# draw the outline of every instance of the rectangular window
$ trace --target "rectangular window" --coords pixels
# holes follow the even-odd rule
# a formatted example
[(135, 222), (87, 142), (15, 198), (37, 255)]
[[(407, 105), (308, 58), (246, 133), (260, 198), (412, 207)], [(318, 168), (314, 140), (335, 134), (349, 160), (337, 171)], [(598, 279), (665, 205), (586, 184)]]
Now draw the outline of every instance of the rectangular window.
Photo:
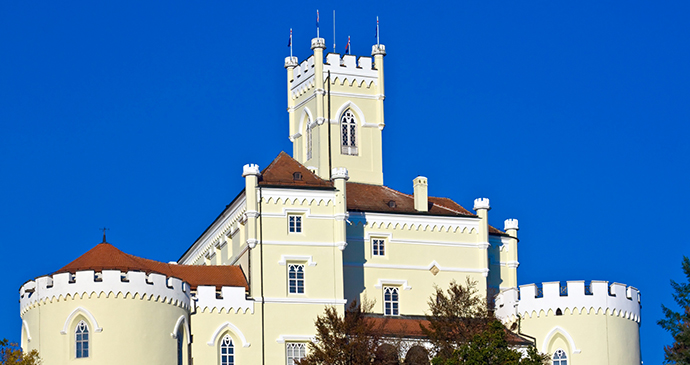
[(302, 216), (300, 215), (288, 215), (289, 229), (289, 233), (301, 233), (302, 231)]
[(384, 256), (385, 254), (385, 240), (383, 239), (372, 239), (372, 252), (373, 256)]
[(306, 357), (306, 343), (286, 343), (287, 359), (287, 365), (295, 365), (295, 363), (301, 360)]
[(288, 288), (290, 294), (304, 294), (304, 264), (288, 264)]
[(384, 287), (384, 315), (389, 316), (399, 316), (399, 287)]

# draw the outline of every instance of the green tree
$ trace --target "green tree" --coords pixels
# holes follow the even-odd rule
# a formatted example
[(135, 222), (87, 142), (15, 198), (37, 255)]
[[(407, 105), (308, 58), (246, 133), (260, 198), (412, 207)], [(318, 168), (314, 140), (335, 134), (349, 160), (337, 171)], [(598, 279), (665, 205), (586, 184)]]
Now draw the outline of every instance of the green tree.
[(317, 343), (309, 343), (309, 355), (301, 361), (299, 365), (356, 365), (371, 364), (374, 359), (382, 356), (382, 352), (390, 352), (390, 344), (381, 344), (381, 329), (372, 321), (366, 320), (366, 314), (373, 308), (373, 303), (364, 302), (361, 307), (354, 300), (348, 307), (344, 316), (340, 316), (334, 307), (326, 307), (324, 314), (317, 317), (315, 322)]
[(36, 349), (32, 350), (27, 353), (22, 353), (20, 347), (15, 343), (11, 343), (6, 339), (0, 340), (0, 365), (38, 365), (42, 362)]
[(671, 333), (674, 339), (674, 343), (670, 346), (664, 346), (666, 364), (690, 365), (690, 260), (685, 255), (682, 262), (682, 268), (686, 278), (686, 283), (679, 283), (671, 280), (671, 285), (674, 291), (673, 298), (677, 305), (681, 308), (680, 312), (674, 311), (662, 304), (662, 308), (665, 318), (656, 322), (663, 328)]
[(527, 351), (527, 356), (523, 358), (522, 352), (510, 347), (505, 328), (499, 321), (494, 319), (490, 321), (487, 329), (474, 335), (469, 341), (462, 344), (454, 351), (452, 356), (448, 358), (435, 357), (432, 361), (433, 365), (541, 365), (547, 363), (549, 357), (538, 353), (534, 346), (530, 346)]
[(421, 330), (431, 343), (437, 356), (443, 358), (450, 358), (456, 348), (470, 340), (473, 336), (486, 330), (489, 322), (494, 316), (489, 310), (486, 302), (479, 294), (476, 281), (472, 281), (468, 278), (464, 286), (452, 280), (449, 287), (445, 292), (440, 287), (435, 287), (435, 292), (428, 301), (429, 311), (426, 318), (429, 322), (429, 327), (421, 325)]

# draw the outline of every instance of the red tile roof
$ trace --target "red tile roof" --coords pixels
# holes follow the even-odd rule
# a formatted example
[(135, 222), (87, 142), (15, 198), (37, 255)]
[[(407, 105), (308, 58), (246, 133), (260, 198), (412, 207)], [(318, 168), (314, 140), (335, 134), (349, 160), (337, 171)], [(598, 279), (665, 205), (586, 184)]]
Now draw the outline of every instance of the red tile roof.
[[(407, 338), (427, 338), (421, 329), (420, 324), (430, 329), (430, 322), (424, 317), (415, 316), (403, 317), (374, 315), (366, 317), (366, 321), (373, 321), (374, 325), (374, 329), (381, 331), (383, 335)], [(506, 328), (505, 331), (507, 335), (506, 339), (510, 344), (520, 346), (532, 345), (532, 341), (518, 334), (511, 331)]]
[[(414, 209), (414, 197), (395, 190), (385, 186), (359, 183), (347, 182), (347, 210), (352, 211), (433, 215), (476, 217), (473, 213), (467, 210), (449, 198), (437, 197), (428, 197), (428, 212), (420, 212)], [(259, 181), (260, 186), (322, 188), (333, 189), (333, 183), (319, 177), (283, 151), (263, 171)], [(500, 230), (489, 225), (489, 234), (506, 235)], [(297, 180), (293, 177), (296, 172), (301, 174), (301, 180)], [(391, 200), (395, 204), (390, 204)]]
[(104, 242), (99, 244), (59, 270), (54, 273), (62, 273), (66, 272), (75, 273), (76, 271), (91, 270), (95, 271), (110, 270), (131, 271), (140, 271), (148, 273), (155, 273), (178, 278), (188, 283), (193, 290), (200, 285), (214, 286), (218, 289), (223, 286), (248, 287), (246, 279), (244, 274), (239, 266), (221, 265), (216, 266), (184, 265), (169, 264), (147, 259), (124, 253), (109, 243)]
[[(333, 189), (333, 184), (329, 181), (321, 178), (312, 172), (283, 151), (263, 170), (259, 181), (259, 185), (266, 186), (306, 187), (329, 188)], [(297, 173), (301, 174), (301, 179), (295, 179), (294, 174)]]

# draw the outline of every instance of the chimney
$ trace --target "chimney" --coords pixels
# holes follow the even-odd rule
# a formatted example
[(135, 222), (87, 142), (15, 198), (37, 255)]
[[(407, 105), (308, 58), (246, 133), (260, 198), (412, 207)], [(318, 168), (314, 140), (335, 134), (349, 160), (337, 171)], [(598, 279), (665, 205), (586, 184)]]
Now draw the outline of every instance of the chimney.
[(414, 207), (416, 211), (424, 212), (428, 212), (428, 184), (427, 177), (419, 176), (413, 180), (414, 192)]

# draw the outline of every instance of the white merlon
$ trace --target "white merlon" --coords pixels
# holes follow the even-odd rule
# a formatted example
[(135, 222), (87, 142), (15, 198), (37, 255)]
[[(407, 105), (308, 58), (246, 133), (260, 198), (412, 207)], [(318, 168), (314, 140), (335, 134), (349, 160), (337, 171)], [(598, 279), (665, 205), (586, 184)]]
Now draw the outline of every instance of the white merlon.
[(504, 222), (504, 229), (505, 231), (510, 230), (519, 230), (518, 220), (516, 219), (506, 219)]
[(324, 38), (313, 38), (311, 41), (311, 49), (320, 48), (325, 49), (326, 47)]
[(98, 273), (91, 270), (79, 271), (74, 275), (70, 273), (61, 273), (48, 276), (40, 277), (23, 285), (20, 290), (20, 303), (21, 313), (23, 313), (36, 303), (55, 298), (70, 296), (81, 296), (118, 294), (143, 297), (150, 296), (157, 300), (186, 308), (190, 307), (190, 294), (189, 285), (180, 279), (155, 273), (148, 274), (138, 271), (131, 271), (124, 273), (119, 270), (104, 270)]
[(385, 45), (382, 44), (372, 45), (372, 56), (377, 55), (386, 55)]
[(497, 306), (496, 315), (503, 319), (509, 320), (519, 314), (523, 319), (553, 315), (560, 309), (564, 314), (567, 309), (571, 312), (576, 311), (581, 314), (586, 313), (590, 315), (597, 314), (622, 317), (640, 323), (641, 308), (639, 290), (633, 287), (618, 283), (609, 284), (605, 281), (592, 281), (587, 292), (584, 281), (568, 281), (565, 287), (561, 287), (560, 282), (546, 282), (542, 284), (542, 292), (538, 295), (538, 287), (534, 284), (522, 285), (519, 289), (519, 297), (517, 289), (510, 289), (502, 291), (497, 297)]
[(210, 312), (216, 311), (219, 313), (229, 313), (231, 310), (237, 313), (241, 310), (243, 314), (249, 310), (253, 315), (254, 311), (254, 300), (246, 300), (245, 287), (221, 287), (221, 291), (217, 291), (215, 286), (197, 286), (196, 304), (198, 312), (204, 312), (207, 310)]
[(294, 67), (296, 67), (298, 64), (298, 58), (293, 56), (289, 57), (286, 57), (285, 60), (285, 68)]
[(490, 209), (490, 202), (488, 198), (478, 198), (474, 200), (474, 209), (475, 211), (481, 209), (491, 210)]
[(260, 170), (258, 165), (256, 164), (245, 164), (243, 167), (243, 175), (241, 176), (245, 177), (249, 175), (260, 175)]
[(331, 179), (349, 179), (348, 171), (347, 168), (343, 167), (337, 167), (332, 169), (331, 175)]

